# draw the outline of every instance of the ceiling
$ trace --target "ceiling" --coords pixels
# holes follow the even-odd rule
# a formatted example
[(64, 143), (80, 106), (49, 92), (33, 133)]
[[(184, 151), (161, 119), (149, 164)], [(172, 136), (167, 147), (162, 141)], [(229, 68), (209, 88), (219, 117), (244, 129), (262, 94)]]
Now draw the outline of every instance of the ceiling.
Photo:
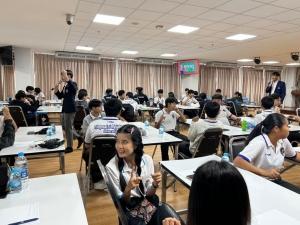
[[(79, 0), (9, 0), (0, 0), (0, 45), (12, 45), (18, 47), (30, 48), (35, 51), (52, 53), (56, 51), (71, 51), (100, 54), (103, 56), (129, 58), (141, 57), (162, 58), (160, 55), (164, 53), (178, 53), (177, 57), (173, 57), (174, 60), (185, 59), (198, 59), (202, 62), (215, 61), (234, 62), (238, 59), (260, 57), (262, 61), (276, 60), (281, 62), (275, 65), (283, 65), (291, 62), (290, 53), (300, 51), (300, 0)], [(115, 16), (121, 16), (127, 18), (119, 25), (109, 25), (92, 22), (97, 13)], [(177, 25), (183, 25), (199, 27), (199, 29), (189, 34), (172, 33), (167, 30)], [(258, 37), (243, 41), (228, 40), (224, 38), (239, 33), (256, 35)], [(71, 26), (67, 25), (65, 20), (68, 13), (75, 15), (74, 22)], [(75, 49), (77, 45), (93, 47), (93, 51), (79, 51)], [(121, 54), (125, 49), (140, 52), (133, 56)], [(164, 29), (156, 29), (156, 25), (163, 25)], [(242, 63), (249, 66), (255, 63)]]

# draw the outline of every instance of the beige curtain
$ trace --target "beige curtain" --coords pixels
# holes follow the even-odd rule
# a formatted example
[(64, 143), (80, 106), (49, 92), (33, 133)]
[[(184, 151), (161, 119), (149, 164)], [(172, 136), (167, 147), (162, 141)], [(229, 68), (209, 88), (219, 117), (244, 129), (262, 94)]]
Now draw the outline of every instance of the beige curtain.
[(222, 90), (222, 94), (223, 96), (232, 97), (234, 92), (237, 91), (241, 92), (241, 90), (239, 90), (239, 73), (238, 68), (218, 68), (217, 71), (218, 80), (218, 84), (217, 88), (221, 89)]
[(2, 87), (0, 93), (0, 99), (3, 100), (4, 100), (8, 97), (14, 97), (16, 93), (16, 84), (15, 79), (14, 66), (0, 66), (0, 87)]

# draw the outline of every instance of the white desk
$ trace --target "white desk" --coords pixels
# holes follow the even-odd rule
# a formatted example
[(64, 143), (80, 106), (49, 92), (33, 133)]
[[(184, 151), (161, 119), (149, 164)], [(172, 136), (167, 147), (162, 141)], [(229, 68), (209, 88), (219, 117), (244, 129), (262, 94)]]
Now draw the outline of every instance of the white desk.
[(182, 110), (186, 110), (191, 109), (198, 110), (201, 108), (199, 107), (190, 106), (182, 105), (176, 105), (177, 108)]
[(144, 123), (144, 112), (147, 111), (155, 111), (153, 112), (158, 111), (160, 110), (160, 108), (152, 107), (145, 106), (143, 105), (139, 105), (139, 110), (141, 110), (142, 123), (143, 121)]
[(9, 103), (6, 101), (0, 101), (0, 104), (4, 105), (8, 105)]
[(59, 108), (56, 106), (40, 106), (36, 112), (36, 114), (43, 113), (61, 113), (62, 111), (62, 107), (59, 107)]
[(47, 100), (43, 102), (47, 103), (45, 104), (51, 104), (49, 105), (54, 104), (60, 104), (63, 102), (60, 100)]
[[(267, 180), (248, 171), (238, 169), (244, 178), (246, 182), (248, 189), (250, 200), (252, 215), (256, 216), (271, 210), (276, 209), (300, 221), (300, 195)], [(199, 166), (208, 161), (215, 160), (221, 160), (218, 156), (213, 155), (209, 156), (192, 159), (183, 160), (163, 161), (160, 162), (162, 166), (163, 170), (162, 185), (162, 194), (161, 201), (166, 203), (166, 187), (167, 173), (169, 173), (173, 176), (186, 187), (190, 189), (191, 181), (185, 177), (192, 174)]]
[[(20, 127), (15, 135), (15, 141), (14, 145), (10, 147), (4, 148), (0, 151), (0, 157), (17, 156), (19, 152), (23, 151), (25, 156), (32, 155), (36, 155), (33, 157), (29, 157), (30, 159), (39, 158), (49, 157), (49, 152), (55, 155), (51, 157), (59, 157), (60, 163), (60, 168), (63, 174), (65, 173), (65, 162), (64, 158), (65, 152), (65, 147), (66, 146), (62, 145), (57, 148), (53, 149), (42, 148), (38, 146), (32, 149), (29, 145), (34, 142), (39, 143), (44, 140), (46, 140), (46, 135), (27, 135), (28, 131), (33, 131), (37, 132), (46, 126), (39, 126), (37, 127)], [(62, 126), (56, 126), (56, 134), (52, 137), (62, 140), (64, 139), (62, 130)]]
[(9, 194), (5, 199), (0, 199), (0, 209), (22, 206), (34, 203), (39, 203), (39, 222), (36, 224), (45, 225), (61, 224), (80, 225), (86, 225), (88, 224), (84, 208), (76, 174), (72, 173), (73, 174), (60, 175), (29, 179), (29, 190), (16, 195)]

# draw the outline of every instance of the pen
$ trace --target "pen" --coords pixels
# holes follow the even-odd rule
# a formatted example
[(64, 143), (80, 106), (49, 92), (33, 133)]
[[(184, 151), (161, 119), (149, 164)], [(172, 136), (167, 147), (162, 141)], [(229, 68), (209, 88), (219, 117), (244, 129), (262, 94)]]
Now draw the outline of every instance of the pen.
[(30, 219), (26, 220), (13, 223), (7, 224), (10, 225), (18, 225), (31, 222), (38, 220), (40, 218), (32, 218), (34, 219)]

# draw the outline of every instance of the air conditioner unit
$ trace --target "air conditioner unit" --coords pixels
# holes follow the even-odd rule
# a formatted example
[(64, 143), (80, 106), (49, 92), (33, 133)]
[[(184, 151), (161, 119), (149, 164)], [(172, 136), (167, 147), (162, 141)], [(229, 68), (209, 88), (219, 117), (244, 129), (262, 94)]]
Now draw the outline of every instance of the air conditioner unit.
[(270, 66), (255, 66), (255, 69), (258, 69), (272, 71), (282, 71), (283, 68), (282, 67)]
[(58, 58), (62, 58), (75, 59), (92, 60), (97, 61), (101, 59), (100, 55), (98, 54), (86, 54), (82, 53), (66, 52), (55, 52), (55, 57)]
[(206, 66), (213, 67), (217, 67), (232, 68), (237, 68), (238, 66), (238, 64), (236, 63), (218, 62), (208, 62), (207, 61)]
[(137, 63), (142, 64), (152, 64), (167, 65), (171, 65), (173, 64), (173, 60), (169, 59), (165, 59), (149, 58), (137, 58), (136, 61)]

